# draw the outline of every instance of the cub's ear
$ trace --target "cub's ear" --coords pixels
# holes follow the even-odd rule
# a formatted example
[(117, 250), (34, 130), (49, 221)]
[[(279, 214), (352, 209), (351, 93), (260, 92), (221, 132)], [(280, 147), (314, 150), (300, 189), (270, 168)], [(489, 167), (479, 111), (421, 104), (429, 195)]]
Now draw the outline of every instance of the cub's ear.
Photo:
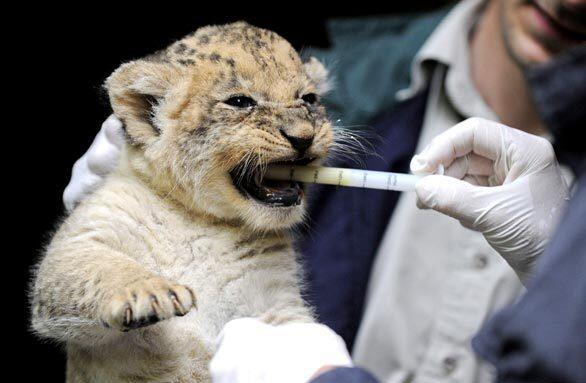
[(105, 87), (108, 92), (111, 105), (115, 115), (124, 123), (128, 136), (133, 143), (142, 144), (148, 143), (161, 133), (155, 118), (159, 105), (181, 76), (180, 69), (167, 63), (162, 63), (143, 60), (138, 60), (121, 65), (105, 82)]
[(310, 79), (314, 82), (317, 88), (317, 92), (321, 95), (325, 94), (331, 90), (332, 86), (328, 78), (329, 73), (325, 66), (317, 59), (314, 57), (310, 57), (308, 61), (304, 63), (305, 70)]

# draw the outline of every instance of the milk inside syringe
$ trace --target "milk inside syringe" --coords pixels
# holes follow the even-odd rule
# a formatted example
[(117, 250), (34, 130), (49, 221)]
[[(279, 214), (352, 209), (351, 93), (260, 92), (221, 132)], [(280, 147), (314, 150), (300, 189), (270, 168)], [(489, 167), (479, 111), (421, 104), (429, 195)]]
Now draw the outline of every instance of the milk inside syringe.
[(411, 191), (415, 189), (415, 184), (422, 176), (407, 174), (365, 170), (328, 167), (275, 165), (268, 168), (265, 177), (270, 179), (284, 181), (294, 181), (308, 183), (313, 183), (374, 189), (401, 191)]

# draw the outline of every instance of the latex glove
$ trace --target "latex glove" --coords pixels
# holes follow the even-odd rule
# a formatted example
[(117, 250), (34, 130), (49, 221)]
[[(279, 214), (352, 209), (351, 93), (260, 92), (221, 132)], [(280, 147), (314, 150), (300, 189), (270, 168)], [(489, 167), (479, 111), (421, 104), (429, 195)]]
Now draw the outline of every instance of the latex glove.
[(436, 137), (428, 147), (411, 161), (411, 171), (417, 174), (430, 174), (442, 164), (445, 169), (445, 176), (431, 175), (420, 180), (416, 186), (419, 207), (433, 209), (458, 219), (463, 226), (481, 232), (489, 243), (513, 268), (525, 283), (536, 260), (543, 252), (560, 218), (569, 197), (568, 189), (557, 162), (553, 148), (547, 140), (494, 122), (478, 118), (471, 118), (457, 125)]
[(101, 185), (104, 177), (114, 169), (118, 162), (121, 149), (124, 143), (123, 126), (121, 122), (112, 114), (102, 125), (101, 129), (88, 150), (81, 158), (77, 160), (73, 167), (71, 179), (63, 194), (63, 199), (66, 210), (71, 211), (82, 200), (92, 193), (95, 189)]
[(218, 349), (210, 364), (211, 375), (213, 383), (307, 383), (323, 366), (352, 366), (351, 360), (343, 340), (334, 332), (325, 325), (310, 323), (293, 323), (276, 326), (269, 325), (252, 318), (241, 318), (227, 323), (218, 338)]

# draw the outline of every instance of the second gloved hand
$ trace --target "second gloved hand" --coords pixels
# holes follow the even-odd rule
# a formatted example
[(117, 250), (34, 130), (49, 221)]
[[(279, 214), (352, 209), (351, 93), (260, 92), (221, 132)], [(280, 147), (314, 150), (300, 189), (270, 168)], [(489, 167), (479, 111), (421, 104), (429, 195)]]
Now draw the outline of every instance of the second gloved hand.
[(416, 186), (419, 207), (436, 210), (459, 220), (463, 226), (482, 233), (491, 246), (513, 267), (522, 281), (526, 281), (536, 260), (543, 252), (559, 220), (568, 199), (568, 188), (563, 178), (551, 144), (545, 139), (490, 121), (472, 117), (436, 137), (426, 149), (411, 161), (411, 170), (417, 174), (430, 174), (442, 164), (445, 169), (445, 176), (434, 175), (423, 178)]
[(244, 318), (231, 321), (225, 326), (218, 339), (218, 349), (209, 366), (213, 383), (307, 383), (323, 366), (352, 366), (351, 360), (343, 340), (334, 332), (326, 326), (313, 323), (292, 323), (275, 326), (269, 325), (253, 318)]
[(82, 157), (77, 160), (73, 167), (71, 179), (63, 194), (63, 199), (65, 207), (69, 211), (73, 210), (77, 204), (85, 198), (101, 185), (104, 177), (112, 171), (116, 166), (118, 162), (121, 149), (124, 143), (123, 126), (121, 122), (112, 114), (102, 125), (101, 129), (88, 150)]

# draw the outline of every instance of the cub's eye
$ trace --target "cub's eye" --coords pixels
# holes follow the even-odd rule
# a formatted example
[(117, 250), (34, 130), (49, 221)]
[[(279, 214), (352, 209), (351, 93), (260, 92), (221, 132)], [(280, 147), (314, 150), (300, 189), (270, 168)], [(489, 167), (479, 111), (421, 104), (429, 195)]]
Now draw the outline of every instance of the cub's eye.
[(301, 97), (303, 101), (311, 105), (316, 103), (318, 99), (316, 94), (314, 93), (309, 93), (307, 94), (306, 94)]
[(257, 104), (255, 100), (249, 97), (239, 95), (241, 96), (233, 96), (224, 101), (225, 104), (236, 107), (241, 108), (248, 108), (256, 106)]

